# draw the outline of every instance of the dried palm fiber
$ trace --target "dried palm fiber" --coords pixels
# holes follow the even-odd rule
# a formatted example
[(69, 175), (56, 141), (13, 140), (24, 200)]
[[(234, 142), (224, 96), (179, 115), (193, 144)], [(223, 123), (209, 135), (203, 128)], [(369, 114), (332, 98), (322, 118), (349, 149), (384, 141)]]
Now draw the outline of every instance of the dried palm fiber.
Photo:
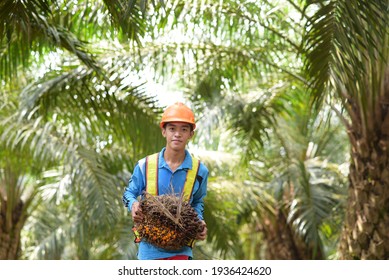
[(137, 225), (137, 231), (142, 239), (158, 247), (168, 250), (177, 250), (190, 243), (195, 238), (197, 234), (203, 230), (203, 226), (194, 209), (188, 202), (184, 200), (182, 195), (178, 196), (173, 194), (168, 194), (156, 196), (146, 193), (140, 203), (141, 208), (144, 216), (142, 222)]

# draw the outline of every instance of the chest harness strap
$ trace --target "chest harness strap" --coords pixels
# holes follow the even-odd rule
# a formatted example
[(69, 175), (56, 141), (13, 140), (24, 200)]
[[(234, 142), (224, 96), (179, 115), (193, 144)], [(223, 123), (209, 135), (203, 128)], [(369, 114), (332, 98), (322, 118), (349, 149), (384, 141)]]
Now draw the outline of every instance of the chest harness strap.
[[(159, 152), (151, 155), (146, 158), (146, 192), (152, 195), (159, 195), (158, 184), (158, 172), (159, 156)], [(183, 189), (184, 200), (189, 201), (192, 194), (195, 182), (200, 164), (199, 160), (191, 156), (192, 162), (192, 169), (188, 169)]]

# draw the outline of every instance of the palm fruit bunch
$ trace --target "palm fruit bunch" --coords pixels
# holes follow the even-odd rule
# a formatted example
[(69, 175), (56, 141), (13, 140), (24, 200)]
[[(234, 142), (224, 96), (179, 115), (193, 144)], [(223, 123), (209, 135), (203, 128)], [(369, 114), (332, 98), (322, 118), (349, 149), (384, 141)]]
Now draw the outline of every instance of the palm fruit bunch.
[(172, 194), (154, 196), (146, 193), (140, 203), (140, 204), (144, 217), (141, 223), (137, 225), (137, 230), (140, 236), (140, 238), (158, 247), (168, 250), (177, 250), (191, 243), (195, 238), (197, 234), (203, 230), (203, 225), (192, 206), (188, 202), (183, 200), (183, 197)]

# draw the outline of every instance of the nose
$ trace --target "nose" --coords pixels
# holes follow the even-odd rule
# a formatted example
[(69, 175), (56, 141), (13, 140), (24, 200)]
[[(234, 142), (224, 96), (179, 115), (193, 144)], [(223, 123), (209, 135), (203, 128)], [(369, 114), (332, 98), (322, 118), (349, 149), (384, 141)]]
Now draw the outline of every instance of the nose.
[(178, 129), (176, 132), (175, 130), (174, 136), (177, 137), (181, 137), (181, 133)]

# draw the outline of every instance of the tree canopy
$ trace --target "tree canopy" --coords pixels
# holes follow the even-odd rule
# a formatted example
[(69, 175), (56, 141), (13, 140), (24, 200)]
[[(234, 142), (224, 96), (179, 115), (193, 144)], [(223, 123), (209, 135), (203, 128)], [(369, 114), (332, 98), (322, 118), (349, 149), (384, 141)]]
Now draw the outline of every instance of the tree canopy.
[[(224, 0), (185, 1), (5, 0), (0, 3), (0, 156), (0, 259), (108, 259), (135, 258), (136, 247), (132, 242), (130, 218), (120, 200), (137, 160), (160, 149), (164, 144), (158, 124), (164, 103), (183, 97), (196, 113), (198, 125), (195, 138), (188, 148), (210, 168), (209, 190), (206, 200), (205, 217), (209, 226), (208, 240), (195, 247), (195, 256), (200, 259), (272, 259), (387, 258), (389, 253), (380, 244), (387, 244), (386, 216), (378, 214), (385, 206), (386, 195), (380, 203), (365, 207), (373, 188), (384, 191), (387, 161), (387, 100), (389, 92), (388, 41), (388, 2), (383, 0), (321, 1), (285, 0), (238, 1)], [(151, 91), (150, 82), (165, 85), (164, 91)], [(363, 231), (357, 226), (359, 220), (365, 221)], [(374, 242), (365, 240), (376, 231)], [(355, 187), (364, 190), (362, 194), (353, 191)]]

